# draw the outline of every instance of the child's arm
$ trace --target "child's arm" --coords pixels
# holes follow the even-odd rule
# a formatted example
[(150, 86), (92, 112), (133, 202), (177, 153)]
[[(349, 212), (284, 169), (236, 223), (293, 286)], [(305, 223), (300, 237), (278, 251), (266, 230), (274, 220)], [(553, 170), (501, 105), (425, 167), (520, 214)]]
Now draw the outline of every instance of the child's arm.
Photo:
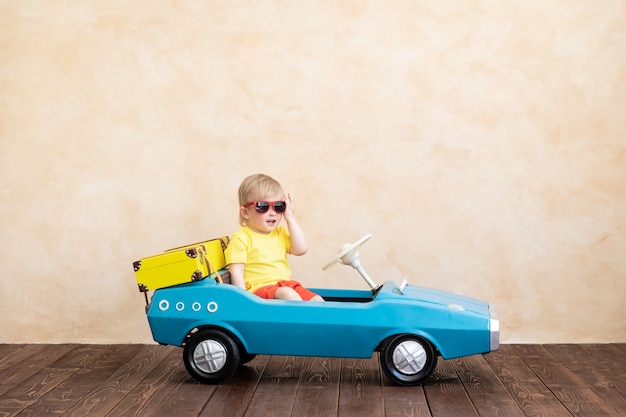
[(246, 289), (244, 277), (244, 263), (237, 263), (235, 264), (230, 264), (228, 267), (230, 274), (231, 284), (241, 288), (245, 290)]
[(290, 253), (297, 256), (304, 255), (308, 249), (305, 236), (303, 231), (300, 227), (294, 216), (293, 203), (289, 193), (285, 198), (287, 205), (284, 217), (290, 234), (291, 242), (291, 246)]

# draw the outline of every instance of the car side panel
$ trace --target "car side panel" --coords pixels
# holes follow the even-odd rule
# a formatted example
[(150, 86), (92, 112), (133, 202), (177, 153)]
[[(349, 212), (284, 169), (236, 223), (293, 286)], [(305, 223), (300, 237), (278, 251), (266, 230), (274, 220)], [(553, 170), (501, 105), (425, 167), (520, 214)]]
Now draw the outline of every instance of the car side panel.
[(387, 326), (377, 326), (367, 318), (377, 316), (373, 311), (381, 307), (372, 303), (356, 303), (332, 302), (322, 303), (274, 300), (264, 300), (231, 286), (213, 286), (210, 291), (182, 291), (181, 287), (157, 291), (147, 313), (154, 339), (163, 344), (181, 345), (189, 331), (195, 328), (210, 326), (224, 328), (238, 337), (248, 352), (255, 354), (267, 354), (354, 357), (371, 357), (381, 334)]
[[(442, 304), (400, 296), (394, 292), (395, 286), (386, 284), (373, 302), (356, 302), (334, 301), (322, 303), (294, 301), (264, 300), (233, 286), (220, 285), (207, 280), (156, 291), (148, 311), (148, 316), (154, 339), (163, 344), (181, 345), (192, 329), (207, 326), (224, 328), (232, 333), (241, 341), (248, 353), (260, 354), (293, 355), (370, 358), (378, 344), (390, 336), (401, 333), (410, 333), (423, 336), (432, 342), (445, 359), (489, 351), (489, 319), (481, 312), (454, 309)], [(347, 291), (340, 295), (345, 298), (355, 294), (362, 298), (362, 292), (354, 293)], [(481, 310), (475, 304), (473, 310)], [(455, 298), (459, 304), (461, 299)]]

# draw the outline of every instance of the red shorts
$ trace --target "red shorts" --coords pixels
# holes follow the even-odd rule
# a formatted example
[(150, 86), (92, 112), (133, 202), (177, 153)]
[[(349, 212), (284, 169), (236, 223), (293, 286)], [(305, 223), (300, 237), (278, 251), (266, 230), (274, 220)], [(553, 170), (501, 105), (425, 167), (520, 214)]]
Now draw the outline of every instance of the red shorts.
[(285, 281), (281, 281), (276, 284), (265, 286), (260, 288), (253, 293), (261, 298), (268, 299), (274, 299), (277, 290), (282, 287), (287, 287), (291, 288), (297, 292), (304, 301), (308, 301), (312, 298), (317, 295), (317, 294), (309, 290), (301, 285), (298, 281), (292, 280)]

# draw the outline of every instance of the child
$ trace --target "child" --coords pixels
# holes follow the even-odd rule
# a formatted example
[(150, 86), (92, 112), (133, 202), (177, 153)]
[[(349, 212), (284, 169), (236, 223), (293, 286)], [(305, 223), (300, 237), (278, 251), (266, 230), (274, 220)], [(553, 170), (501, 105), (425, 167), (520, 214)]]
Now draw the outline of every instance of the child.
[[(249, 291), (263, 298), (274, 299), (317, 301), (324, 301), (322, 297), (305, 288), (298, 282), (291, 279), (291, 270), (287, 260), (287, 253), (298, 256), (306, 254), (307, 248), (306, 239), (294, 216), (293, 202), (289, 194), (285, 195), (281, 186), (275, 179), (263, 174), (255, 174), (244, 179), (239, 188), (239, 220), (242, 227), (232, 235), (225, 254), (231, 278), (231, 283)], [(287, 228), (278, 225), (284, 216)]]

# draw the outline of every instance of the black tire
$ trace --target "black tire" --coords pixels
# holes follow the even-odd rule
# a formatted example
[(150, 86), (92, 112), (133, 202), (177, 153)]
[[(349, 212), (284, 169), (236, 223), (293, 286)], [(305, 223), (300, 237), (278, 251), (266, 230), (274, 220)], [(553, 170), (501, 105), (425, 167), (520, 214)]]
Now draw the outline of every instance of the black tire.
[(230, 336), (222, 331), (214, 329), (203, 329), (191, 335), (184, 348), (183, 355), (183, 361), (188, 372), (193, 378), (202, 383), (211, 384), (217, 384), (226, 380), (234, 375), (240, 365), (241, 359), (241, 353), (237, 342)]
[(425, 378), (429, 377), (436, 368), (437, 360), (437, 354), (432, 344), (422, 337), (408, 334), (404, 334), (394, 336), (388, 339), (380, 352), (380, 362), (383, 371), (388, 378), (399, 385), (419, 385)]

